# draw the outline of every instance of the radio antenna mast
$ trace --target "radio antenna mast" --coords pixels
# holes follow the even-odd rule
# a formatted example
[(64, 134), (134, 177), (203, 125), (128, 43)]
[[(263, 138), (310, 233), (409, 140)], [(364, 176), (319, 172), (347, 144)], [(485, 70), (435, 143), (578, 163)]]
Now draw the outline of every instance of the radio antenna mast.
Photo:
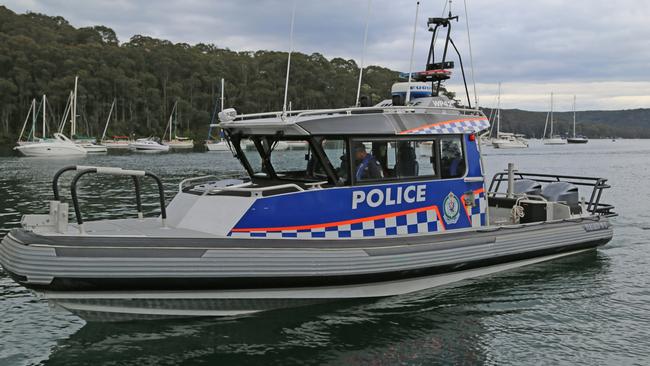
[(416, 38), (417, 23), (420, 3), (419, 0), (416, 5), (416, 11), (414, 24), (413, 29), (413, 35), (411, 51), (410, 56), (409, 71), (408, 75), (407, 90), (406, 99), (404, 105), (408, 104), (410, 101), (411, 81), (413, 62), (414, 51)]
[(287, 67), (285, 85), (284, 97), (283, 106), (283, 115), (286, 114), (288, 90), (289, 77), (290, 73), (291, 55), (293, 50), (293, 39), (294, 25), (296, 6), (296, 0), (294, 0), (293, 4), (291, 20), (290, 33), (290, 49), (288, 55)]
[(368, 26), (370, 17), (371, 5), (372, 0), (368, 0), (368, 5), (365, 26), (363, 44), (362, 56), (361, 61), (359, 76), (357, 93), (356, 98), (355, 106), (359, 107), (360, 89), (361, 89), (362, 77), (364, 67), (366, 47), (367, 42)]

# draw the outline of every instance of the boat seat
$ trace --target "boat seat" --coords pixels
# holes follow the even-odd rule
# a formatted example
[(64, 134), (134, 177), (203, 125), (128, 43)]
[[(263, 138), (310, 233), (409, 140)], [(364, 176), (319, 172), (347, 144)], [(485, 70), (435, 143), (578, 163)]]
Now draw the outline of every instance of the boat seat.
[(414, 147), (400, 147), (398, 155), (398, 160), (395, 166), (395, 171), (398, 177), (411, 177), (418, 176), (419, 172), (419, 167)]

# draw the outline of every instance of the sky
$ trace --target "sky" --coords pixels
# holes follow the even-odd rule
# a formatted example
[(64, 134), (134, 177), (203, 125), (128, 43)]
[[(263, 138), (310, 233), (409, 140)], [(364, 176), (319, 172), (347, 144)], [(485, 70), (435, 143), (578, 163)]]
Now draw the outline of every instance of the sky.
[[(461, 52), (472, 92), (471, 59), (480, 105), (496, 106), (497, 84), (501, 83), (501, 107), (534, 110), (548, 110), (552, 91), (556, 110), (572, 110), (573, 95), (577, 95), (577, 110), (650, 108), (650, 0), (467, 0), (467, 18), (463, 0), (452, 0), (451, 11), (461, 17), (453, 26), (452, 36)], [(289, 32), (293, 0), (163, 0), (151, 1), (129, 0), (4, 0), (3, 4), (15, 12), (29, 11), (64, 16), (74, 27), (104, 25), (115, 30), (121, 43), (138, 34), (190, 44), (209, 43), (234, 50), (286, 50), (290, 49)], [(341, 57), (362, 62), (365, 21), (369, 19), (365, 64), (379, 65), (404, 72), (408, 72), (416, 9), (416, 0), (372, 0), (368, 19), (368, 0), (297, 0), (294, 34), (294, 49), (304, 53), (318, 52), (329, 58)], [(422, 0), (416, 27), (416, 45), (412, 71), (424, 70), (431, 33), (427, 31), (427, 18), (441, 16), (448, 3), (442, 0)], [(460, 95), (463, 91), (458, 63), (449, 87)], [(473, 55), (470, 59), (466, 23), (468, 19)]]

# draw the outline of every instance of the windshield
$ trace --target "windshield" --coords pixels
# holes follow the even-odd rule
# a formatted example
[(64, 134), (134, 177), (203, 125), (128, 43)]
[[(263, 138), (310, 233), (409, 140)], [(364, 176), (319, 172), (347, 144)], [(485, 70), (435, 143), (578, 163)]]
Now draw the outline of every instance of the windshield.
[(283, 180), (310, 182), (320, 182), (324, 181), (342, 183), (347, 182), (347, 165), (346, 144), (344, 139), (335, 139), (313, 138), (313, 145), (305, 140), (275, 138), (275, 136), (262, 136), (241, 139), (240, 148), (251, 169), (254, 178), (273, 178)]

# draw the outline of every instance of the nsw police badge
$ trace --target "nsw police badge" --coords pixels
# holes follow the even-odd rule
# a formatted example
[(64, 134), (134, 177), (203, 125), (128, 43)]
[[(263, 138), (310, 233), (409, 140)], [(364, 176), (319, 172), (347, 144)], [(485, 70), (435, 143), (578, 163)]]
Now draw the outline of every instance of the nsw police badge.
[(446, 197), (443, 202), (443, 217), (446, 224), (454, 224), (458, 221), (460, 214), (460, 201), (456, 195), (451, 191)]

